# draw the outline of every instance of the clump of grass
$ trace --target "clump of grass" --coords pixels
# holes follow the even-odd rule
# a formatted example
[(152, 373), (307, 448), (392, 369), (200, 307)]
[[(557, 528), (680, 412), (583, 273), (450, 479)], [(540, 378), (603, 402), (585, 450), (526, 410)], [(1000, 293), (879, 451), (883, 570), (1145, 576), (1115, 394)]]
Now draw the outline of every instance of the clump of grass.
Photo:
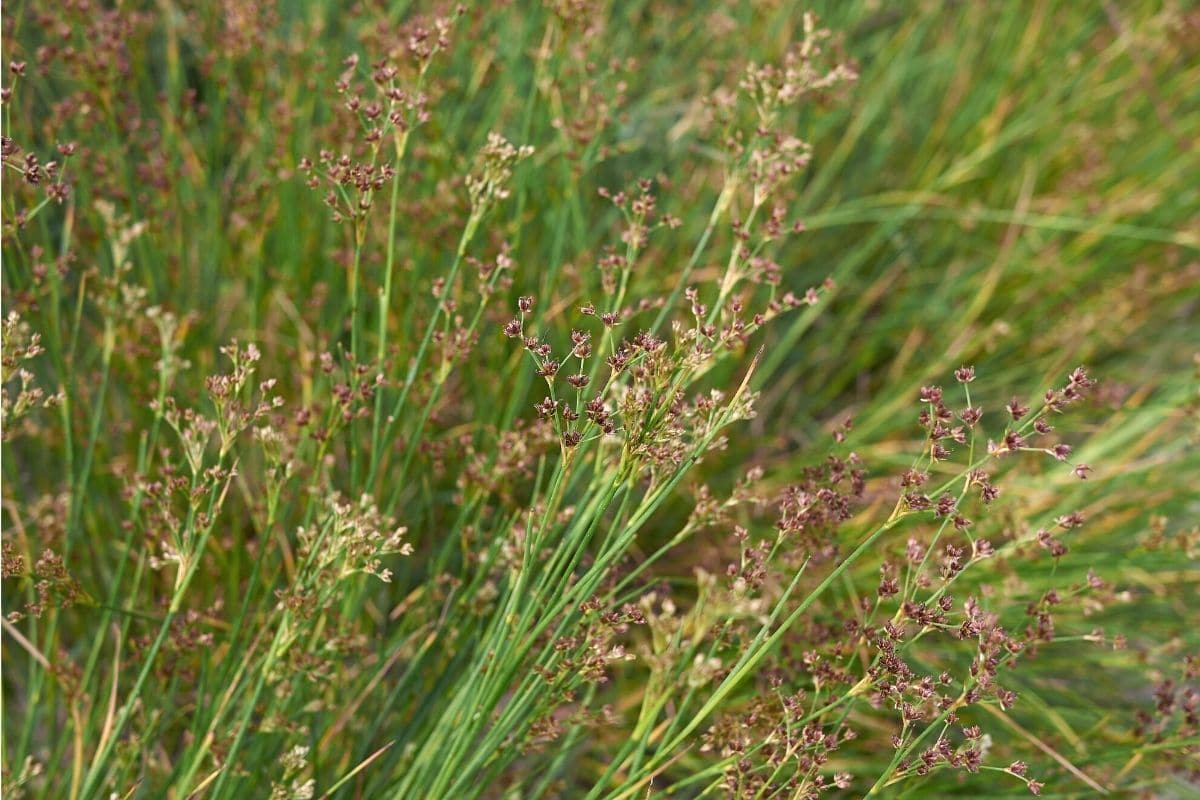
[(3, 784), (13, 797), (740, 797), (1185, 794), (1197, 784), (1196, 507), (1196, 363), (1185, 338), (1198, 300), (1195, 121), (1186, 109), (1195, 21), (1182, 9), (959, 6), (902, 13), (849, 2), (818, 16), (789, 6), (555, 3), (497, 9), (173, 2), (102, 9), (74, 2), (51, 14), (29, 3), (5, 15), (3, 107)]

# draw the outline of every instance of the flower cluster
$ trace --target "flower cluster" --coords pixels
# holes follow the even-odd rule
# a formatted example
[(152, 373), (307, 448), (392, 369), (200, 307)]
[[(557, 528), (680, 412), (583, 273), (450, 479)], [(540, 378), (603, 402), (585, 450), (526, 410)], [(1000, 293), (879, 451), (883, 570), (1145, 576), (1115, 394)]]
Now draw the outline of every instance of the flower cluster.
[(498, 201), (507, 198), (509, 194), (508, 184), (517, 164), (533, 155), (535, 149), (530, 145), (515, 146), (497, 132), (489, 132), (486, 142), (477, 155), (476, 168), (465, 178), (473, 214), (480, 215), (485, 213)]

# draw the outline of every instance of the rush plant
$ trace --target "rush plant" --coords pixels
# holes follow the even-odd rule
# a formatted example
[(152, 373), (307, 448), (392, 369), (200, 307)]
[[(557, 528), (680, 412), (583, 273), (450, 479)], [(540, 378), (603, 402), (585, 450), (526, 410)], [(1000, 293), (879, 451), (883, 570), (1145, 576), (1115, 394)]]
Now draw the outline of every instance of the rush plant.
[(1200, 313), (1199, 17), (1184, 4), (675, 3), (566, 1), (493, 4), (71, 0), (6, 5), (3, 23), (3, 521), (2, 778), (5, 798), (495, 798), (1184, 797), (1200, 790), (1200, 650), (1196, 316)]

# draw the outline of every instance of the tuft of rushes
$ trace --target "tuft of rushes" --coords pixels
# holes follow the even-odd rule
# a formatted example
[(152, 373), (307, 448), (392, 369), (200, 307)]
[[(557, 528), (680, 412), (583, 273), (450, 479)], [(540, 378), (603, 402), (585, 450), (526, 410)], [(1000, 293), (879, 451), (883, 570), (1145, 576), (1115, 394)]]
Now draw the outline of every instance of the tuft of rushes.
[(442, 798), (1183, 797), (1200, 789), (1200, 567), (1197, 313), (1200, 307), (1199, 17), (1184, 4), (670, 3), (363, 4), (162, 2), (9, 4), (3, 17), (2, 168), (2, 791), (13, 798)]

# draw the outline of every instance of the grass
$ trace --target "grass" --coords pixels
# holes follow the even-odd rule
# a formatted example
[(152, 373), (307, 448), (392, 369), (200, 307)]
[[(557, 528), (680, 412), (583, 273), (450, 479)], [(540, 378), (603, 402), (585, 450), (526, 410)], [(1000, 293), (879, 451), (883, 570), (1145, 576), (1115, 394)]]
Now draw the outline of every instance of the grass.
[(1197, 787), (1198, 556), (1196, 312), (1200, 301), (1200, 76), (1197, 15), (1180, 3), (525, 3), (454, 8), (282, 1), (268, 7), (165, 1), (109, 9), (13, 3), (4, 9), (3, 372), (3, 788), (14, 797), (881, 797), (1188, 797)]

